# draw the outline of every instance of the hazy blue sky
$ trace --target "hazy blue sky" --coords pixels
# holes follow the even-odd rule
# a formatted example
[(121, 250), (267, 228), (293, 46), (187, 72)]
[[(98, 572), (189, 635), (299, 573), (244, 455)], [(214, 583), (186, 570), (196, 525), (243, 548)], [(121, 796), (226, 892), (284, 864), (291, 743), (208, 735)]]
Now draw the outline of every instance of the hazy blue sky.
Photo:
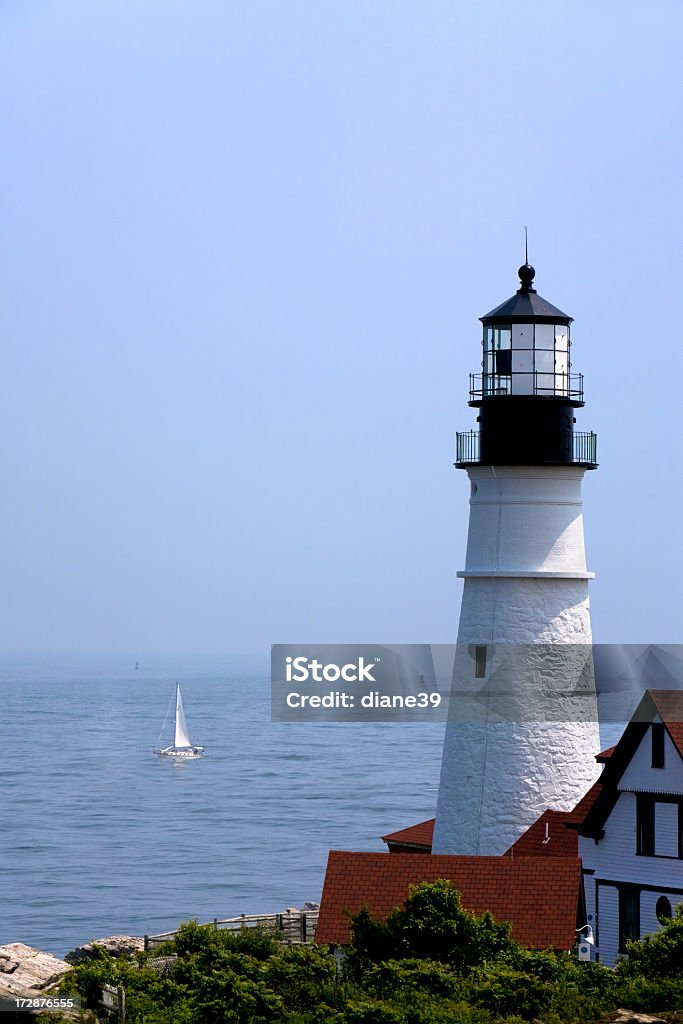
[(466, 474), (453, 470), (454, 433), (475, 423), (467, 403), (467, 373), (479, 369), (481, 315), (514, 293), (526, 222), (539, 293), (574, 316), (574, 368), (585, 373), (587, 403), (578, 424), (598, 431), (600, 468), (585, 479), (585, 516), (596, 641), (683, 642), (681, 245), (683, 4), (672, 2), (494, 2), (139, 0), (2, 0), (0, 14), (2, 138), (0, 293), (3, 594), (0, 644), (7, 650), (261, 651), (271, 642), (451, 642), (456, 632), (468, 512)]

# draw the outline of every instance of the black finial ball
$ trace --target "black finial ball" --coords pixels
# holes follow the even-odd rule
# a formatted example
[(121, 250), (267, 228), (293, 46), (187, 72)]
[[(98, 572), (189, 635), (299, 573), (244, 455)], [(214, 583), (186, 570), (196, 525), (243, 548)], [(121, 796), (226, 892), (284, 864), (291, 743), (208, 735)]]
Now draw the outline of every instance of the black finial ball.
[(535, 271), (534, 267), (526, 263), (518, 269), (518, 274), (523, 288), (530, 289), (535, 276)]

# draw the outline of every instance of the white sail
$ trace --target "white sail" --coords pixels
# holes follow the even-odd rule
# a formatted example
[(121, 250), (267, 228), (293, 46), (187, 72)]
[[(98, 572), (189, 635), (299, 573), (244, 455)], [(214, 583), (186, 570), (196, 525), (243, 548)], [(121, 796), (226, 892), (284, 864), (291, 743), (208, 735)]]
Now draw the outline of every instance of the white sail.
[(174, 748), (186, 748), (192, 746), (188, 731), (182, 704), (182, 700), (179, 686), (177, 686), (176, 699), (175, 731), (174, 742)]

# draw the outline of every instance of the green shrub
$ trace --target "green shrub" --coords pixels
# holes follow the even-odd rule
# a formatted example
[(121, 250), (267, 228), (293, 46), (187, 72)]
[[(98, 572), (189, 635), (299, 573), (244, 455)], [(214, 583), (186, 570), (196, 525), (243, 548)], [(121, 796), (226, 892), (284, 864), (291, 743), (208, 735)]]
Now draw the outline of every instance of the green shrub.
[(335, 987), (337, 970), (335, 960), (331, 953), (318, 947), (302, 946), (283, 947), (264, 964), (262, 976), (265, 983), (283, 998), (288, 1008), (301, 1010), (310, 1008), (320, 1001), (322, 995), (328, 998)]
[(446, 879), (411, 887), (404, 906), (392, 912), (384, 923), (374, 921), (366, 908), (352, 918), (352, 935), (348, 966), (351, 976), (359, 977), (368, 964), (397, 959), (414, 958), (445, 962), (460, 971), (484, 962), (495, 961), (510, 955), (518, 947), (510, 937), (510, 924), (496, 922), (489, 912), (477, 917), (462, 907), (459, 893)]
[(497, 1016), (508, 1017), (514, 1014), (527, 1021), (532, 1020), (551, 1007), (554, 988), (550, 983), (541, 980), (528, 973), (517, 971), (505, 965), (499, 965), (475, 971), (470, 977), (465, 992), (465, 998), (470, 1004), (488, 1009)]
[(665, 978), (683, 978), (683, 904), (679, 904), (672, 919), (664, 923), (661, 929), (655, 934), (646, 936), (638, 942), (629, 942), (627, 946), (628, 957), (618, 963), (616, 970), (618, 976), (631, 978), (639, 976)]
[(683, 978), (656, 978), (632, 977), (619, 977), (615, 984), (614, 999), (617, 1005), (640, 1012), (649, 1013), (654, 1013), (683, 1008)]
[(384, 961), (369, 967), (364, 978), (364, 986), (385, 996), (407, 992), (411, 993), (419, 992), (445, 999), (452, 999), (458, 997), (462, 990), (462, 979), (447, 965), (433, 961), (414, 959)]

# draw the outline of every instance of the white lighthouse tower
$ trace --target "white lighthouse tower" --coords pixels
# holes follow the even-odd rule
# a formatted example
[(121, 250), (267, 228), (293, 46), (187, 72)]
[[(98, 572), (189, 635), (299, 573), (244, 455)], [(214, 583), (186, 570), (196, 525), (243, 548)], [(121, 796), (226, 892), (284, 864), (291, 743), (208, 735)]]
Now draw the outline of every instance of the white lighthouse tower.
[(482, 373), (471, 377), (470, 405), (478, 409), (478, 430), (458, 435), (456, 465), (466, 470), (471, 483), (470, 516), (464, 584), (448, 724), (446, 731), (433, 846), (433, 853), (499, 855), (547, 808), (570, 810), (598, 776), (594, 757), (599, 748), (588, 590), (582, 515), (581, 485), (585, 471), (596, 468), (596, 434), (575, 432), (575, 410), (583, 405), (583, 377), (571, 373), (570, 325), (573, 319), (539, 296), (533, 286), (535, 270), (527, 262), (518, 270), (521, 284), (516, 294), (484, 317)]

